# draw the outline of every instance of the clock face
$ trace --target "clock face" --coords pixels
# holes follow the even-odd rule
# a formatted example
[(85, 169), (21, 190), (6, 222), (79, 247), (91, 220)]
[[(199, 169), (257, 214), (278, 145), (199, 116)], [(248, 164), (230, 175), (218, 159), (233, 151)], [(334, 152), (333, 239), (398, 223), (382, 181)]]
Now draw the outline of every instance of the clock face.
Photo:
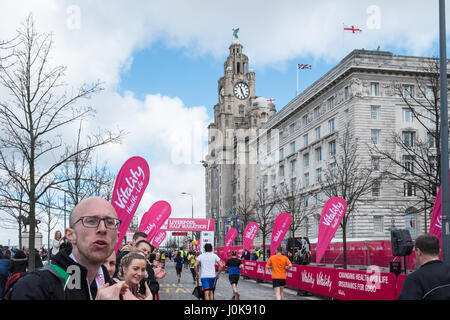
[(233, 94), (239, 99), (243, 100), (249, 97), (249, 88), (247, 84), (243, 82), (238, 82), (234, 87)]

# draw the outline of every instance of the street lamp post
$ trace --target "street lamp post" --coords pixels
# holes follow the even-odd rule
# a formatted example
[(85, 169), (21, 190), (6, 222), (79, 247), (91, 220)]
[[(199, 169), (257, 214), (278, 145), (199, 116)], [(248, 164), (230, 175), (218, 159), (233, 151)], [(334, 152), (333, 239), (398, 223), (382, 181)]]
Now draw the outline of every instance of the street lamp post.
[[(194, 210), (193, 209), (193, 195), (189, 193), (183, 192), (180, 194), (187, 195), (191, 196), (191, 205), (192, 203), (191, 210), (191, 216), (192, 220), (194, 218), (193, 215)], [(191, 231), (191, 236), (192, 240), (194, 240), (193, 237), (193, 231)]]

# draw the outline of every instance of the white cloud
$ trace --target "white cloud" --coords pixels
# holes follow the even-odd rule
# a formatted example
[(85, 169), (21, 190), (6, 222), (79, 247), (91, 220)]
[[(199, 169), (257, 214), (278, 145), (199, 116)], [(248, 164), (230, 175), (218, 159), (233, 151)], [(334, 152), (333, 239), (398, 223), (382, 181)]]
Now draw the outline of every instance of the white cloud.
[[(53, 63), (68, 66), (66, 82), (75, 87), (82, 82), (104, 81), (106, 90), (94, 97), (89, 103), (97, 108), (96, 118), (86, 123), (86, 132), (103, 128), (120, 128), (129, 132), (121, 145), (113, 145), (101, 149), (99, 160), (106, 160), (117, 169), (131, 156), (140, 155), (147, 159), (152, 170), (148, 191), (142, 203), (144, 207), (160, 199), (172, 200), (174, 216), (190, 214), (190, 201), (179, 194), (183, 191), (193, 193), (196, 212), (204, 214), (204, 169), (198, 163), (204, 152), (206, 137), (203, 132), (210, 121), (204, 106), (185, 106), (181, 99), (149, 92), (143, 101), (135, 98), (131, 91), (122, 96), (116, 92), (122, 74), (128, 71), (133, 61), (133, 53), (140, 49), (150, 47), (156, 41), (163, 41), (167, 46), (185, 49), (186, 54), (199, 56), (209, 54), (221, 60), (228, 54), (228, 47), (232, 40), (232, 28), (240, 27), (239, 36), (253, 67), (285, 68), (286, 60), (305, 57), (337, 62), (354, 48), (375, 49), (379, 44), (382, 50), (390, 47), (416, 55), (432, 55), (431, 49), (438, 39), (438, 7), (423, 1), (352, 1), (318, 2), (287, 0), (279, 2), (254, 0), (244, 1), (233, 0), (222, 2), (204, 0), (140, 1), (111, 1), (105, 2), (85, 0), (74, 1), (52, 0), (44, 1), (18, 0), (2, 3), (2, 18), (0, 22), (0, 39), (10, 39), (29, 13), (33, 12), (38, 31), (54, 33)], [(342, 23), (360, 26), (364, 32), (357, 35), (343, 34)], [(379, 16), (366, 10), (374, 5), (379, 9)], [(0, 243), (5, 243), (9, 237), (0, 231)]]

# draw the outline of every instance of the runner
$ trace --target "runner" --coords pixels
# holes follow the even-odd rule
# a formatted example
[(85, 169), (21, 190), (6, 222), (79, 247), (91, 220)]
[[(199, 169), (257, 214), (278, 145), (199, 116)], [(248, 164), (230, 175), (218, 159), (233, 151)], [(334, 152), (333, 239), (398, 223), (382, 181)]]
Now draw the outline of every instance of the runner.
[(193, 280), (193, 284), (195, 284), (196, 276), (195, 270), (194, 266), (196, 261), (196, 257), (198, 256), (198, 253), (191, 252), (188, 257), (190, 269), (192, 274)]
[(240, 276), (240, 271), (244, 266), (241, 260), (237, 258), (237, 254), (236, 251), (232, 251), (231, 258), (227, 260), (226, 265), (227, 268), (228, 266), (229, 280), (233, 291), (233, 295), (232, 300), (240, 300), (240, 295), (237, 290), (237, 287)]
[[(214, 293), (216, 280), (218, 280), (223, 269), (223, 263), (217, 255), (212, 252), (212, 244), (208, 243), (204, 245), (205, 252), (197, 257), (197, 261), (195, 262), (194, 267), (196, 274), (196, 279), (198, 279), (198, 266), (201, 265), (201, 277), (200, 277), (205, 294), (205, 300), (214, 300)], [(219, 266), (219, 270), (216, 276), (215, 266), (216, 262)]]
[(181, 275), (183, 264), (183, 260), (180, 252), (178, 252), (176, 258), (175, 256), (174, 262), (176, 263), (176, 267), (175, 265), (178, 281), (179, 284), (181, 279)]
[(290, 261), (286, 256), (282, 255), (282, 246), (277, 247), (275, 255), (271, 256), (267, 262), (267, 266), (272, 270), (272, 279), (275, 296), (277, 300), (284, 300), (283, 289), (286, 284), (286, 271), (290, 269), (292, 265)]

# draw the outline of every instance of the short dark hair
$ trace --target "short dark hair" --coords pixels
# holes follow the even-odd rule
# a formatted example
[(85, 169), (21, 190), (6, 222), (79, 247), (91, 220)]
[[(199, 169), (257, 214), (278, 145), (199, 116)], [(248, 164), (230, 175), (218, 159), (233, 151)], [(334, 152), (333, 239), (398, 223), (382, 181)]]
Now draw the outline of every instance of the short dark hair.
[(434, 235), (430, 234), (423, 234), (416, 238), (415, 243), (415, 248), (416, 248), (420, 249), (423, 253), (427, 255), (438, 256), (440, 251), (440, 241), (438, 237)]
[(133, 239), (134, 241), (138, 239), (140, 237), (147, 238), (147, 234), (143, 232), (136, 232), (135, 234), (134, 232)]
[(281, 246), (280, 246), (276, 248), (276, 252), (280, 252), (280, 254), (283, 250)]
[(138, 247), (141, 243), (145, 243), (146, 244), (151, 248), (152, 246), (148, 241), (144, 240), (141, 240), (137, 242), (135, 246)]
[(204, 246), (204, 250), (207, 252), (211, 252), (212, 250), (212, 245), (210, 243), (206, 243)]

